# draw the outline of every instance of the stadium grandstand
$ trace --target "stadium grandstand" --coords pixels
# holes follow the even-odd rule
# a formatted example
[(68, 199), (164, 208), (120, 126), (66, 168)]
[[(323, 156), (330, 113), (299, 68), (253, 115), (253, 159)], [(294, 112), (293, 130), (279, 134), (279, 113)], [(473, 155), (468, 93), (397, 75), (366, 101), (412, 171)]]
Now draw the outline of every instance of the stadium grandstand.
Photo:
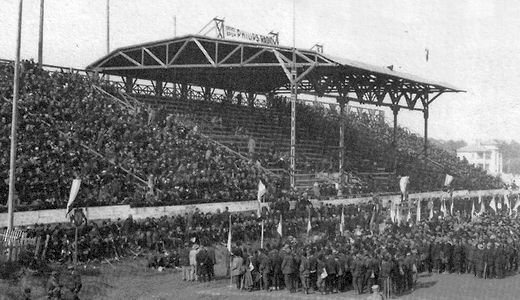
[[(92, 206), (119, 204), (150, 206), (209, 202), (255, 200), (258, 180), (267, 181), (272, 199), (282, 191), (295, 198), (295, 192), (306, 192), (317, 198), (348, 197), (377, 193), (397, 193), (399, 176), (411, 176), (410, 190), (416, 192), (442, 189), (443, 178), (447, 173), (456, 176), (454, 189), (489, 189), (501, 187), (499, 181), (443, 150), (427, 143), (428, 106), (441, 94), (462, 91), (447, 84), (428, 81), (409, 75), (344, 59), (334, 58), (315, 51), (227, 40), (194, 35), (189, 35), (169, 40), (131, 46), (115, 50), (82, 70), (53, 66), (40, 67), (31, 61), (23, 61), (20, 87), (19, 154), (17, 160), (17, 210), (65, 207), (70, 179), (76, 177), (83, 179), (79, 205)], [(13, 62), (0, 61), (0, 85), (2, 133), (2, 148), (7, 149), (9, 141)], [(400, 109), (417, 110), (425, 115), (425, 139), (397, 125), (397, 114)], [(292, 127), (291, 112), (291, 58), (294, 51), (298, 93), (317, 96), (314, 102), (303, 97), (295, 102)], [(392, 108), (395, 124), (386, 124), (377, 111), (351, 106), (354, 102)], [(7, 178), (8, 154), (5, 150), (0, 158), (3, 178)], [(7, 199), (8, 181), (0, 183), (0, 196)], [(295, 141), (291, 142), (291, 127), (295, 128)], [(332, 104), (322, 101), (322, 97), (335, 100)]]

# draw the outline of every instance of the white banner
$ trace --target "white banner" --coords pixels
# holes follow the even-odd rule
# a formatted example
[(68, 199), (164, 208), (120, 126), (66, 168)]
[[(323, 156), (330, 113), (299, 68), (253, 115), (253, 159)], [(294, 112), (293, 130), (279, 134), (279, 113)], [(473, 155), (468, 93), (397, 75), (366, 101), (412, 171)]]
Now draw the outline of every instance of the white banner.
[(70, 211), (70, 208), (73, 203), (74, 202), (77, 195), (78, 194), (81, 183), (81, 180), (79, 179), (74, 179), (71, 187), (70, 194), (67, 206), (67, 215)]
[(233, 38), (245, 40), (258, 43), (272, 45), (278, 45), (279, 43), (278, 38), (272, 34), (272, 36), (268, 35), (262, 35), (245, 31), (229, 26), (224, 26), (225, 36), (227, 38)]

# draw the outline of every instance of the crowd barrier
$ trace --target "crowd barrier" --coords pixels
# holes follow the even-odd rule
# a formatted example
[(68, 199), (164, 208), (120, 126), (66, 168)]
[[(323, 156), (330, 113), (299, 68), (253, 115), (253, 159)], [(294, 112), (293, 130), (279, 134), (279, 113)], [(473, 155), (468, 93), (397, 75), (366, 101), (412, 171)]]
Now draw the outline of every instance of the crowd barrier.
[[(242, 201), (240, 202), (229, 202), (209, 203), (189, 205), (163, 206), (151, 207), (131, 207), (128, 205), (89, 207), (85, 209), (86, 217), (90, 220), (95, 220), (110, 219), (115, 220), (119, 218), (123, 219), (131, 215), (136, 219), (140, 219), (150, 217), (157, 217), (181, 214), (194, 210), (196, 207), (203, 212), (216, 212), (218, 208), (222, 211), (227, 206), (231, 212), (248, 211), (253, 211), (258, 209), (258, 201)], [(67, 222), (68, 218), (65, 217), (66, 209), (51, 209), (46, 210), (15, 212), (14, 217), (14, 226), (26, 226), (36, 224), (47, 224)], [(500, 189), (502, 190), (454, 191), (452, 196), (459, 198), (481, 197), (486, 196), (510, 194), (511, 191)], [(362, 197), (360, 198), (351, 198), (324, 200), (310, 200), (315, 205), (320, 205), (318, 203), (339, 205), (340, 204), (355, 204), (369, 201), (374, 197)], [(447, 192), (439, 191), (434, 192), (416, 193), (409, 194), (409, 199), (423, 199), (449, 197), (450, 196)], [(382, 200), (383, 205), (387, 205), (390, 201), (395, 201), (401, 198), (401, 195), (384, 195), (378, 197)], [(0, 227), (6, 227), (8, 223), (8, 213), (0, 213)]]

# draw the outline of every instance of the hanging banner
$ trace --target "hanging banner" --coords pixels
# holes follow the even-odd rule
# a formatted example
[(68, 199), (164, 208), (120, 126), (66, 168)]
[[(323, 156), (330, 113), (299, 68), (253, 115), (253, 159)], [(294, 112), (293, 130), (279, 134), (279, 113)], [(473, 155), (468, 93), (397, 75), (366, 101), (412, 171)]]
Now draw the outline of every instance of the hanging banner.
[(279, 45), (278, 37), (275, 35), (262, 35), (245, 31), (226, 25), (224, 27), (225, 37), (233, 39), (240, 39), (244, 40), (263, 44), (274, 45)]

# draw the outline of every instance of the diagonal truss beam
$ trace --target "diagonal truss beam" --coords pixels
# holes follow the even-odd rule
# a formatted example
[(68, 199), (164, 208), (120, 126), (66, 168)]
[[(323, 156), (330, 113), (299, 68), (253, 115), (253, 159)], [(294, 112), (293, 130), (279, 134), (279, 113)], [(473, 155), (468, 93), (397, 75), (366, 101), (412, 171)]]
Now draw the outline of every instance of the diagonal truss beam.
[(211, 65), (216, 66), (215, 62), (209, 54), (208, 52), (200, 42), (200, 41), (196, 39), (192, 39), (204, 55), (208, 61)]
[(166, 64), (155, 55), (147, 48), (143, 48), (144, 51), (149, 55), (157, 62), (161, 65), (161, 66), (166, 67)]
[(123, 52), (121, 51), (117, 52), (126, 59), (129, 60), (129, 61), (137, 66), (143, 66), (142, 63), (140, 63), (135, 60)]

